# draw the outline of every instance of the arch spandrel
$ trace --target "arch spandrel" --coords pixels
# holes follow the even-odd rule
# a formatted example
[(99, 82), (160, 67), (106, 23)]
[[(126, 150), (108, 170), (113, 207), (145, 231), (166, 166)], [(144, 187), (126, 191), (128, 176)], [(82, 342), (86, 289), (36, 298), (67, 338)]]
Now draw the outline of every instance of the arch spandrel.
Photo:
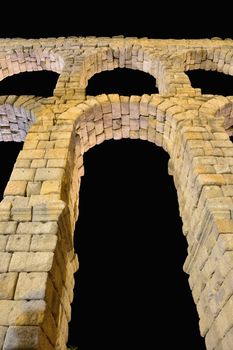
[[(0, 234), (7, 238), (25, 236), (25, 250), (21, 251), (7, 242), (0, 253), (1, 269), (0, 277), (8, 280), (7, 284), (0, 283), (0, 346), (3, 350), (30, 348), (45, 350), (66, 348), (73, 290), (73, 273), (78, 269), (78, 260), (73, 248), (73, 233), (78, 214), (78, 195), (81, 177), (84, 173), (83, 152), (107, 139), (138, 138), (152, 142), (164, 148), (170, 155), (169, 172), (173, 175), (178, 197), (184, 232), (189, 246), (184, 269), (189, 275), (189, 282), (200, 319), (200, 333), (205, 337), (207, 350), (220, 348), (228, 350), (233, 342), (232, 333), (233, 318), (231, 317), (233, 289), (231, 283), (233, 260), (232, 236), (233, 232), (232, 210), (233, 206), (233, 147), (227, 134), (231, 134), (232, 97), (201, 95), (199, 89), (193, 89), (185, 75), (185, 64), (195, 67), (200, 64), (207, 69), (210, 61), (226, 74), (231, 74), (231, 60), (232, 40), (165, 40), (110, 38), (69, 38), (65, 39), (40, 39), (41, 52), (49, 52), (51, 48), (56, 46), (54, 57), (61, 57), (57, 63), (61, 74), (54, 92), (55, 97), (44, 99), (25, 98), (25, 105), (36, 117), (26, 136), (24, 147), (19, 156), (5, 192), (5, 197), (0, 204)], [(87, 79), (98, 71), (113, 69), (117, 64), (146, 71), (157, 79), (160, 94), (137, 96), (102, 95), (89, 98), (84, 97)], [(37, 40), (0, 40), (0, 46), (3, 52), (18, 45), (25, 47), (38, 44)], [(18, 113), (22, 110), (20, 103), (10, 102), (11, 107)], [(25, 184), (25, 192), (20, 195), (16, 194), (21, 181)], [(17, 162), (25, 160), (30, 164), (28, 168), (17, 167)], [(15, 51), (14, 58), (19, 65), (21, 55)], [(12, 73), (17, 73), (18, 65), (11, 64)], [(36, 55), (33, 65), (40, 61)], [(18, 97), (22, 103), (24, 97)], [(14, 194), (14, 185), (17, 190)]]

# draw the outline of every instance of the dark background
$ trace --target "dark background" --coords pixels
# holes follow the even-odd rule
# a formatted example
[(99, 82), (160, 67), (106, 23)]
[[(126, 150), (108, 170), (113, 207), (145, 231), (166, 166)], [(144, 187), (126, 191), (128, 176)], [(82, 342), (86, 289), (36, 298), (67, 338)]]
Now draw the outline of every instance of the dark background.
[[(84, 157), (85, 175), (82, 179), (80, 195), (80, 214), (75, 233), (75, 245), (80, 259), (80, 270), (77, 274), (70, 330), (69, 344), (78, 345), (80, 350), (88, 350), (93, 348), (110, 349), (178, 349), (200, 350), (205, 349), (203, 340), (199, 335), (198, 318), (187, 281), (188, 277), (181, 269), (188, 251), (186, 241), (182, 233), (182, 225), (179, 215), (176, 192), (172, 179), (167, 172), (168, 155), (160, 148), (148, 142), (137, 140), (122, 140), (120, 141), (107, 141), (87, 152)], [(126, 3), (93, 4), (89, 3), (34, 3), (30, 2), (22, 8), (22, 3), (4, 5), (1, 12), (2, 16), (0, 37), (19, 37), (30, 38), (68, 36), (107, 36), (118, 35), (155, 38), (191, 38), (232, 37), (230, 13), (225, 6), (216, 8), (210, 4), (205, 11), (202, 4), (172, 5), (168, 2), (160, 3), (131, 3), (126, 10)], [(103, 74), (93, 77), (89, 84), (87, 93), (91, 95), (114, 92), (127, 95), (156, 92), (153, 79), (149, 75), (137, 72), (116, 71), (115, 75)], [(25, 73), (23, 78), (8, 78), (0, 84), (0, 94), (23, 94), (50, 95), (57, 77), (45, 75), (41, 78), (34, 73), (30, 77)], [(214, 93), (228, 95), (233, 95), (231, 78), (212, 72), (195, 72), (192, 77), (192, 86), (203, 87), (203, 93)], [(18, 153), (23, 144), (0, 143), (0, 184), (2, 193)]]

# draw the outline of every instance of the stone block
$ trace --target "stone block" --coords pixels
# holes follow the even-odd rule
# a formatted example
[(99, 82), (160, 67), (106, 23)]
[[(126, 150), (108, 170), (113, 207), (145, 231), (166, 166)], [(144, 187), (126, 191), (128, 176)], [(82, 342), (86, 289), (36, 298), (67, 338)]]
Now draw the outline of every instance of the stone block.
[(3, 251), (1, 252), (5, 251), (6, 246), (8, 239), (9, 236), (7, 235), (0, 235), (0, 251)]
[(63, 211), (66, 207), (66, 204), (61, 200), (53, 200), (53, 201), (46, 203), (38, 204), (33, 206), (33, 221), (55, 221), (59, 218)]
[(48, 159), (66, 159), (68, 155), (68, 149), (66, 148), (56, 148), (54, 149), (47, 149), (45, 154), (45, 158)]
[(10, 180), (23, 181), (33, 181), (34, 179), (35, 173), (35, 169), (14, 168), (10, 177)]
[(31, 160), (19, 159), (17, 159), (15, 163), (14, 168), (30, 168), (31, 162)]
[(145, 94), (141, 97), (140, 106), (140, 114), (144, 116), (148, 116), (148, 105), (151, 98), (151, 96), (146, 94)]
[(12, 205), (11, 212), (11, 216), (12, 220), (17, 221), (31, 221), (32, 209), (30, 205), (29, 207), (29, 198), (25, 197), (16, 197)]
[(43, 204), (43, 203), (46, 204), (50, 202), (52, 202), (60, 199), (60, 194), (41, 194), (37, 195), (31, 195), (29, 202), (30, 206), (33, 206)]
[(146, 116), (142, 116), (141, 114), (140, 119), (140, 127), (141, 129), (145, 129), (145, 131), (148, 127), (148, 117)]
[(111, 113), (112, 111), (112, 104), (111, 104), (109, 99), (107, 95), (106, 94), (102, 94), (97, 96), (96, 95), (96, 100), (101, 104), (102, 112), (103, 113)]
[(120, 100), (121, 104), (120, 103), (121, 113), (123, 115), (129, 115), (130, 111), (129, 106), (129, 97), (127, 96), (120, 96)]
[(66, 139), (70, 140), (71, 136), (71, 132), (65, 132), (53, 131), (51, 134), (50, 138), (53, 142), (54, 139), (54, 141), (59, 140), (68, 140)]
[(9, 266), (12, 254), (11, 254), (7, 252), (0, 252), (0, 273), (3, 273), (8, 271)]
[(15, 325), (15, 326), (20, 325), (40, 325), (43, 321), (45, 310), (46, 305), (45, 301), (41, 300), (24, 301), (12, 300), (0, 300), (0, 311), (1, 309), (0, 318), (0, 325), (4, 326)]
[(18, 276), (18, 273), (16, 272), (10, 272), (6, 273), (0, 273), (0, 299), (13, 299), (15, 288)]
[(18, 279), (14, 298), (16, 300), (30, 300), (43, 299), (45, 298), (47, 282), (48, 277), (48, 273), (44, 272), (30, 272), (32, 273), (21, 272)]
[(6, 187), (4, 191), (4, 196), (24, 196), (26, 191), (27, 181), (17, 181), (13, 180), (8, 182)]
[(130, 119), (130, 130), (133, 131), (138, 131), (139, 129), (139, 119)]
[(58, 226), (57, 222), (51, 222), (53, 221), (49, 222), (31, 222), (19, 223), (17, 230), (17, 234), (34, 234), (32, 235), (39, 234), (46, 234), (51, 235), (57, 234), (58, 230)]
[(10, 219), (12, 203), (10, 200), (7, 200), (3, 199), (0, 203), (0, 222), (3, 221), (11, 220)]
[(33, 159), (31, 163), (31, 168), (45, 168), (47, 164), (47, 160), (45, 159)]
[[(25, 140), (23, 148), (23, 151), (28, 150), (36, 150), (38, 143), (38, 142), (36, 139), (35, 141), (31, 140), (29, 141)], [(24, 158), (23, 156), (22, 158)]]
[(228, 234), (233, 233), (233, 220), (221, 219), (217, 219), (216, 221), (215, 219), (216, 235), (218, 235), (219, 233)]
[(122, 137), (125, 138), (129, 138), (130, 133), (130, 129), (129, 126), (125, 126), (127, 125), (123, 126), (122, 127)]
[(55, 235), (33, 235), (30, 248), (30, 251), (35, 251), (33, 252), (39, 251), (41, 252), (52, 251), (54, 252), (56, 247), (57, 241), (57, 236)]
[(52, 194), (60, 194), (61, 192), (61, 181), (52, 180), (50, 181), (43, 181), (40, 193), (41, 195)]
[[(54, 149), (55, 147), (55, 149), (59, 148), (63, 149), (61, 148), (68, 150), (70, 144), (70, 140), (68, 138), (67, 140), (63, 140), (55, 141)], [(63, 158), (62, 156), (61, 158)], [(65, 156), (64, 158), (66, 158)]]
[(35, 195), (40, 194), (41, 184), (42, 183), (38, 181), (36, 182), (28, 182), (27, 184), (27, 188), (26, 193), (27, 191), (27, 196), (30, 197), (31, 195)]
[(54, 147), (55, 141), (39, 141), (37, 148), (40, 149), (50, 149)]
[(61, 181), (64, 174), (64, 170), (60, 168), (40, 168), (36, 170), (35, 181), (41, 181), (52, 180), (56, 180)]
[(130, 109), (130, 117), (131, 119), (135, 119), (139, 118), (140, 112), (140, 104), (139, 106), (140, 100), (141, 98), (138, 96), (132, 96), (134, 95), (130, 96), (130, 105), (129, 103)]
[[(8, 329), (4, 345), (3, 350), (16, 350), (23, 349), (38, 350), (38, 349), (42, 350), (43, 348), (39, 347), (41, 335), (41, 331), (40, 327), (36, 326), (12, 326)], [(47, 350), (47, 349), (51, 350), (52, 347), (43, 347)]]
[(3, 234), (14, 234), (16, 231), (17, 226), (17, 222), (9, 221), (7, 222), (0, 222), (0, 235)]
[(19, 251), (29, 251), (30, 244), (31, 240), (31, 236), (29, 235), (22, 235), (20, 234), (16, 235), (10, 235), (6, 246), (6, 251), (10, 252)]
[[(10, 261), (9, 271), (28, 272), (45, 272), (50, 271), (53, 261), (53, 255), (55, 255), (51, 252), (14, 252), (12, 256), (11, 263)], [(0, 253), (1, 254), (9, 254), (7, 253)]]
[(33, 149), (27, 150), (23, 149), (19, 154), (18, 159), (29, 159), (33, 160), (36, 159), (40, 159), (44, 157), (44, 155), (45, 151), (42, 149)]
[(67, 163), (67, 159), (48, 159), (47, 166), (49, 168), (65, 168)]

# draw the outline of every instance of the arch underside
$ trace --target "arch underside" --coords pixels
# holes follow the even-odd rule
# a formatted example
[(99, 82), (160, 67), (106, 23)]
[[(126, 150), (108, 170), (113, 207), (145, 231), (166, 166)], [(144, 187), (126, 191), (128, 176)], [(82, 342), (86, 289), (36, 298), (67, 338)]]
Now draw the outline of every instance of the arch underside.
[[(28, 68), (48, 66), (60, 74), (52, 99), (28, 97), (2, 97), (0, 109), (0, 139), (20, 141), (26, 136), (23, 149), (19, 154), (0, 205), (0, 348), (5, 349), (66, 349), (74, 283), (73, 273), (78, 269), (78, 260), (73, 248), (73, 234), (78, 215), (78, 205), (80, 181), (84, 174), (83, 155), (88, 149), (109, 139), (119, 140), (123, 138), (140, 139), (154, 143), (167, 151), (170, 157), (168, 168), (176, 186), (184, 233), (188, 243), (188, 255), (183, 269), (189, 274), (189, 282), (200, 319), (200, 332), (205, 338), (207, 350), (231, 349), (233, 342), (233, 319), (232, 314), (233, 292), (232, 282), (233, 254), (233, 220), (232, 215), (233, 201), (233, 146), (229, 138), (232, 133), (232, 97), (201, 95), (200, 89), (193, 89), (184, 70), (188, 69), (207, 68), (211, 65), (226, 74), (232, 74), (232, 41), (205, 40), (181, 41), (137, 39), (59, 38), (51, 50), (51, 39), (41, 39), (35, 51), (16, 49), (10, 55), (2, 52), (4, 59), (0, 59), (3, 77)], [(126, 97), (115, 94), (86, 97), (85, 90), (89, 77), (103, 70), (111, 70), (117, 67), (124, 67), (143, 70), (156, 78), (159, 94)], [(24, 39), (8, 42), (11, 50), (19, 44), (27, 46)]]

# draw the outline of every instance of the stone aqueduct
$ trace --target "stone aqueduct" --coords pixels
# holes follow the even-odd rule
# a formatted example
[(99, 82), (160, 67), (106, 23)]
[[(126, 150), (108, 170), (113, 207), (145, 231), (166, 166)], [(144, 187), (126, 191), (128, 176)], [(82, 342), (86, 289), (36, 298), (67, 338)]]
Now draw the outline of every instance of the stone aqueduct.
[[(164, 40), (125, 38), (120, 36), (111, 38), (82, 37), (35, 39), (0, 39), (0, 79), (25, 71), (50, 70), (60, 74), (52, 97), (46, 98), (31, 96), (0, 96), (0, 141), (24, 141), (24, 146), (17, 159), (0, 205), (0, 348), (6, 350), (21, 349), (66, 350), (74, 283), (73, 273), (78, 269), (78, 260), (73, 248), (73, 234), (78, 212), (80, 178), (84, 174), (83, 155), (88, 149), (105, 140), (127, 138), (147, 140), (163, 148), (169, 155), (169, 172), (174, 178), (183, 225), (183, 231), (188, 243), (188, 255), (183, 268), (189, 275), (189, 282), (200, 319), (199, 326), (208, 350), (233, 350), (233, 145), (229, 138), (233, 131), (233, 96), (202, 95), (201, 90), (193, 88), (185, 71), (193, 69), (213, 70), (233, 75), (233, 41), (229, 39), (179, 40)], [(96, 73), (119, 67), (125, 67), (144, 71), (156, 78), (159, 94), (126, 97), (114, 94), (91, 97), (84, 94), (88, 79)]]

